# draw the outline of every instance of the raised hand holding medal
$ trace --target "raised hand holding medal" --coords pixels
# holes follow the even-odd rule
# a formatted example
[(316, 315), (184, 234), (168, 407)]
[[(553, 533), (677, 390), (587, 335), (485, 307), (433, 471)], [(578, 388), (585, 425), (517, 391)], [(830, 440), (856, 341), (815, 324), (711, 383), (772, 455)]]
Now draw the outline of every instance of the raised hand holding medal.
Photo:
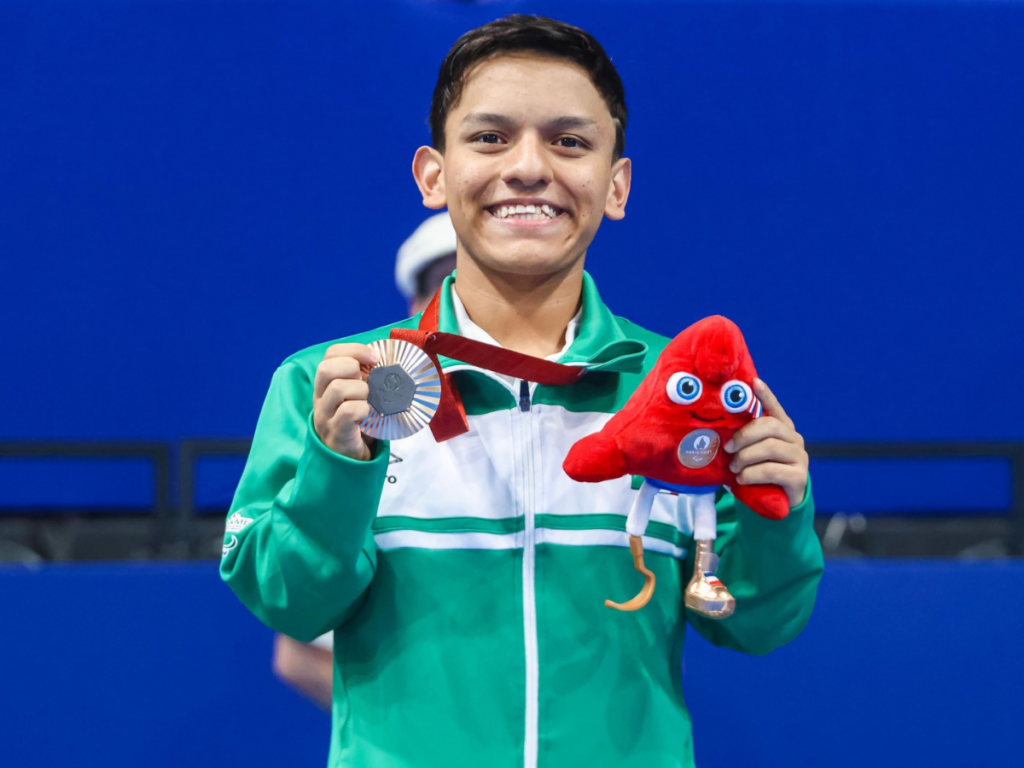
[(360, 423), (370, 415), (370, 406), (368, 402), (369, 387), (363, 375), (380, 362), (380, 353), (366, 345), (354, 342), (330, 345), (316, 371), (313, 384), (313, 425), (322, 442), (331, 450), (354, 459), (367, 460), (371, 457), (370, 447), (360, 430)]
[(408, 342), (384, 338), (369, 344), (346, 343), (333, 345), (326, 351), (324, 359), (318, 366), (314, 382), (314, 426), (323, 443), (339, 454), (362, 460), (368, 460), (373, 439), (395, 440), (410, 436), (428, 424), (436, 411), (441, 389), (438, 370), (428, 356), (419, 348)]
[(378, 354), (379, 362), (370, 370), (367, 378), (369, 413), (360, 424), (361, 431), (375, 438), (393, 440), (408, 437), (427, 425), (437, 410), (441, 395), (440, 373), (432, 361), (420, 348), (409, 342), (391, 339), (372, 342), (369, 348)]

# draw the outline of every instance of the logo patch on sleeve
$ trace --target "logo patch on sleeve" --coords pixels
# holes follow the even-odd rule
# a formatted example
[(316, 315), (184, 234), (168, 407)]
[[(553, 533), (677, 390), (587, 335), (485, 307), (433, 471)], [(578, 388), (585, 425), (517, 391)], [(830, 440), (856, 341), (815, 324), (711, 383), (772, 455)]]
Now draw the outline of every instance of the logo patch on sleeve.
[(226, 525), (226, 533), (236, 533), (241, 531), (247, 526), (255, 521), (251, 518), (245, 517), (236, 512), (228, 518)]
[(238, 546), (238, 539), (236, 535), (232, 535), (229, 542), (224, 544), (222, 550), (222, 558), (227, 556), (229, 552)]

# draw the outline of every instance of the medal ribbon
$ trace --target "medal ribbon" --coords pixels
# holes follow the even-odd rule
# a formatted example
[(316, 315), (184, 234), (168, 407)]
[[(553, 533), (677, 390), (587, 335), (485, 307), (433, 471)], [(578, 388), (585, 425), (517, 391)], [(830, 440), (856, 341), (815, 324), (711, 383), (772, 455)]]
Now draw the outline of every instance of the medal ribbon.
[(429, 425), (436, 441), (441, 442), (469, 431), (468, 422), (460, 394), (450, 374), (443, 373), (438, 359), (440, 355), (484, 369), (532, 382), (548, 385), (567, 385), (579, 380), (586, 372), (586, 368), (579, 366), (568, 366), (466, 338), (457, 334), (438, 332), (440, 289), (421, 317), (418, 329), (392, 329), (390, 338), (409, 342), (422, 349), (432, 361), (440, 374), (441, 394), (437, 411)]

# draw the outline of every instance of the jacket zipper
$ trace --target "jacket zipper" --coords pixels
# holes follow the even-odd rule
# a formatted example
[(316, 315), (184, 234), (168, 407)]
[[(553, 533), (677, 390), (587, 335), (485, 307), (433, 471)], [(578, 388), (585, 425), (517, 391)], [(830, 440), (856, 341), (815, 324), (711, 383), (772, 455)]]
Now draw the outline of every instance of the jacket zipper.
[(538, 756), (538, 716), (539, 682), (538, 648), (535, 587), (535, 518), (534, 499), (535, 491), (533, 433), (531, 399), (528, 381), (522, 380), (520, 386), (519, 409), (524, 418), (520, 420), (524, 457), (524, 490), (523, 495), (524, 511), (523, 586), (523, 610), (526, 682), (524, 757), (524, 768), (536, 768)]
[(528, 382), (525, 380), (521, 380), (520, 386), (519, 405), (520, 411), (525, 412), (529, 411), (531, 407), (531, 402)]

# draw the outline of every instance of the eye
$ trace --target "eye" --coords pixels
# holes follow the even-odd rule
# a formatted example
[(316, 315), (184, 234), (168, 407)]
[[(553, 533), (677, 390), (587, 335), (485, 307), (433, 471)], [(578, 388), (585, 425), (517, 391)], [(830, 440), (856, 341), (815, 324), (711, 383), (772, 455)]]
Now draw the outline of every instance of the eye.
[(492, 144), (498, 144), (501, 140), (499, 135), (495, 133), (485, 133), (479, 135), (474, 138), (474, 141), (481, 143)]
[(572, 137), (562, 137), (558, 140), (559, 146), (567, 148), (580, 148), (583, 146), (579, 139)]
[(722, 402), (726, 410), (731, 413), (737, 413), (747, 409), (751, 402), (753, 396), (750, 387), (741, 381), (736, 380), (732, 380), (725, 383), (722, 388), (721, 393)]
[(702, 385), (700, 380), (692, 374), (684, 372), (678, 372), (671, 376), (666, 387), (667, 394), (673, 402), (685, 405), (691, 404), (698, 400), (702, 392)]

